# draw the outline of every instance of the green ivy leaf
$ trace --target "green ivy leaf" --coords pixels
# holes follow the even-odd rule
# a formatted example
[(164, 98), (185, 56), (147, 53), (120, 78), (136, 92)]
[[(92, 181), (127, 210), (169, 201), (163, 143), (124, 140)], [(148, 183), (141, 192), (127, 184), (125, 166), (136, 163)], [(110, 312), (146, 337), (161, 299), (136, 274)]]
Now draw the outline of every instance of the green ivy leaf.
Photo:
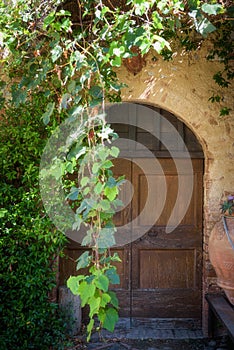
[(67, 87), (67, 89), (69, 93), (73, 93), (75, 91), (76, 87), (76, 83), (73, 79), (72, 81), (70, 81)]
[(75, 215), (75, 221), (72, 226), (72, 229), (75, 230), (80, 230), (80, 225), (81, 225), (83, 221), (80, 215), (76, 214)]
[(106, 316), (106, 312), (104, 308), (102, 306), (99, 310), (98, 314), (98, 318), (101, 324), (103, 324)]
[(88, 231), (86, 235), (83, 239), (81, 245), (84, 246), (90, 246), (93, 241), (92, 234), (89, 232)]
[(112, 161), (110, 160), (106, 160), (101, 166), (102, 168), (107, 169), (111, 168), (113, 165)]
[(98, 155), (101, 160), (101, 161), (105, 161), (106, 159), (109, 155), (109, 150), (106, 148), (101, 147), (101, 149), (98, 149)]
[(204, 18), (204, 19), (198, 22), (197, 23), (197, 30), (201, 35), (205, 37), (209, 34), (215, 31), (216, 29), (216, 27), (206, 18)]
[(68, 161), (66, 164), (66, 171), (69, 173), (73, 173), (74, 171), (74, 166), (73, 162)]
[(121, 47), (117, 47), (113, 49), (113, 54), (118, 57), (120, 57), (124, 54), (125, 50), (125, 47), (123, 46), (119, 46)]
[(102, 275), (97, 276), (97, 277), (94, 281), (95, 284), (97, 288), (101, 289), (102, 291), (107, 292), (109, 285), (109, 280), (106, 276), (101, 274)]
[(91, 209), (96, 209), (97, 207), (97, 202), (92, 198), (88, 198), (84, 201), (86, 201), (87, 207), (89, 207)]
[(94, 296), (96, 288), (94, 284), (89, 284), (85, 281), (84, 281), (82, 282), (81, 282), (78, 288), (78, 294), (80, 295), (81, 301), (81, 306), (83, 307), (88, 303), (90, 303), (89, 299), (90, 299)]
[(90, 90), (89, 91), (90, 95), (96, 99), (102, 99), (103, 97), (103, 89), (99, 86), (92, 86)]
[(223, 73), (220, 71), (219, 71), (213, 75), (213, 78), (218, 85), (222, 87), (228, 87), (230, 83), (230, 82), (225, 79), (222, 75)]
[(103, 191), (104, 185), (103, 183), (99, 182), (95, 185), (94, 192), (98, 195)]
[(112, 257), (111, 255), (111, 261), (118, 262), (122, 262), (122, 261), (119, 256), (118, 253), (115, 252), (113, 255)]
[(80, 182), (81, 187), (83, 187), (87, 185), (90, 179), (87, 177), (82, 177), (81, 181)]
[(97, 243), (99, 248), (108, 248), (114, 246), (116, 242), (115, 241), (114, 232), (115, 232), (113, 228), (104, 228), (99, 231), (99, 236), (97, 239)]
[(93, 174), (97, 174), (100, 168), (101, 164), (99, 163), (94, 163), (92, 167), (92, 172)]
[(109, 294), (107, 293), (102, 293), (101, 297), (101, 301), (100, 305), (101, 307), (105, 307), (111, 300), (111, 298)]
[(43, 25), (43, 29), (46, 29), (47, 25), (48, 26), (55, 21), (55, 11), (51, 12), (44, 20)]
[(116, 209), (123, 206), (124, 205), (123, 201), (122, 201), (118, 199), (114, 199), (116, 200), (112, 201), (112, 204), (115, 209)]
[(93, 315), (98, 313), (100, 307), (101, 299), (102, 298), (98, 297), (92, 296), (89, 301), (89, 305), (90, 309), (89, 316), (90, 318), (94, 316)]
[(121, 57), (115, 56), (114, 58), (110, 60), (110, 62), (111, 66), (116, 67), (120, 67), (122, 63), (122, 61)]
[(1, 208), (0, 211), (0, 218), (3, 218), (8, 212), (8, 210), (4, 208)]
[(77, 260), (79, 262), (77, 263), (76, 270), (78, 270), (89, 266), (91, 258), (90, 254), (89, 256), (89, 251), (84, 252)]
[(68, 194), (66, 198), (71, 200), (74, 201), (78, 199), (79, 189), (76, 187), (72, 187), (69, 194)]
[(51, 51), (51, 54), (52, 62), (56, 62), (54, 61), (58, 60), (59, 56), (60, 58), (63, 52), (63, 50), (61, 46), (57, 44)]
[(109, 291), (108, 294), (110, 295), (111, 299), (111, 301), (110, 301), (113, 306), (117, 309), (118, 309), (119, 305), (118, 299), (115, 292), (111, 291)]
[(106, 312), (106, 316), (103, 325), (103, 327), (111, 332), (113, 332), (115, 327), (115, 325), (117, 322), (119, 317), (117, 311), (113, 308), (109, 308)]
[(202, 8), (202, 11), (210, 15), (215, 15), (221, 12), (223, 8), (221, 4), (212, 4), (204, 3), (201, 8)]
[(110, 202), (106, 199), (100, 201), (100, 205), (102, 209), (102, 210), (107, 211), (109, 211), (111, 207), (110, 204)]
[(115, 187), (117, 183), (115, 178), (111, 176), (110, 176), (107, 181), (106, 183), (107, 187), (111, 187), (109, 188)]
[(70, 161), (73, 157), (76, 159), (80, 158), (82, 155), (86, 153), (86, 147), (78, 145), (76, 145), (72, 148), (71, 148), (70, 152), (69, 152), (67, 157)]
[(115, 158), (117, 158), (119, 154), (120, 151), (119, 148), (118, 148), (114, 146), (112, 146), (110, 150), (110, 155)]
[(50, 171), (46, 171), (45, 174), (46, 174), (46, 172), (48, 173), (47, 174), (52, 176), (55, 177), (56, 180), (60, 180), (62, 176), (64, 173), (65, 168), (65, 164), (62, 162), (60, 161), (62, 160), (57, 159), (57, 161), (55, 161), (55, 163), (50, 167), (52, 168), (48, 170)]
[(117, 195), (118, 194), (118, 190), (117, 186), (111, 187), (107, 187), (109, 186), (105, 187), (104, 192), (105, 196), (111, 201), (113, 201)]
[(161, 53), (161, 51), (166, 47), (170, 52), (171, 50), (171, 48), (169, 42), (167, 41), (163, 38), (157, 35), (154, 35), (153, 37), (155, 41), (156, 42), (152, 44), (152, 45), (157, 52), (160, 53)]
[(216, 30), (216, 27), (202, 14), (200, 10), (194, 10), (188, 13), (191, 18), (193, 18), (195, 27), (198, 33), (199, 33), (204, 37)]
[(70, 276), (68, 280), (67, 281), (67, 286), (71, 291), (74, 295), (79, 295), (78, 289), (79, 285), (79, 281), (83, 279), (84, 279), (85, 276), (81, 275), (79, 276)]
[(188, 0), (188, 5), (190, 10), (196, 10), (198, 8), (200, 1), (198, 0)]
[(88, 331), (87, 341), (89, 342), (91, 335), (92, 330), (94, 326), (94, 319), (90, 319), (90, 321), (88, 325), (87, 326), (87, 333)]
[(120, 284), (120, 280), (119, 276), (116, 271), (116, 268), (114, 267), (109, 268), (111, 269), (106, 270), (105, 274), (108, 278), (111, 284)]
[(12, 88), (12, 100), (14, 104), (18, 107), (20, 104), (25, 102), (27, 96), (27, 92), (25, 90), (19, 89), (14, 86)]
[(89, 194), (91, 190), (89, 187), (85, 187), (83, 191), (83, 195), (86, 196), (87, 196), (88, 192)]
[(46, 125), (50, 122), (50, 118), (53, 112), (55, 107), (55, 103), (53, 102), (49, 102), (46, 107), (46, 110), (44, 114), (43, 112), (42, 119), (44, 124)]

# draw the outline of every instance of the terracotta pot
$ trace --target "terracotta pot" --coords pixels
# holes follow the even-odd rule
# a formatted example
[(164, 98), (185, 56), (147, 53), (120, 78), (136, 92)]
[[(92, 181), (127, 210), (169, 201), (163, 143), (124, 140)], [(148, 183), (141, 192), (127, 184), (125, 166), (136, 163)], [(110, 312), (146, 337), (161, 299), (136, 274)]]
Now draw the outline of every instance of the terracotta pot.
[(217, 277), (217, 283), (224, 291), (228, 299), (233, 306), (234, 304), (234, 216), (230, 217), (224, 216), (220, 221), (216, 223), (211, 233), (209, 241), (209, 255), (211, 263), (215, 270)]

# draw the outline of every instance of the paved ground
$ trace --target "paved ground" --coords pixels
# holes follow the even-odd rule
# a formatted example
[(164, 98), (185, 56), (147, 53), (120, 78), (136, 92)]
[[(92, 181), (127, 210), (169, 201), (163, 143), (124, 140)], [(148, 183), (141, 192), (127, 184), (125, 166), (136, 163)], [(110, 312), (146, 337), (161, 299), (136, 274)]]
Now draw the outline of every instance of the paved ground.
[(146, 340), (140, 340), (118, 339), (111, 339), (95, 342), (92, 341), (88, 344), (83, 342), (79, 339), (75, 340), (73, 346), (68, 348), (68, 350), (233, 350), (233, 344), (229, 343), (226, 338), (220, 338), (215, 340), (199, 339), (191, 339), (177, 340), (173, 339), (161, 340), (150, 339)]
[(204, 339), (201, 329), (193, 322), (185, 321), (183, 319), (175, 321), (171, 320), (164, 321), (163, 319), (148, 319), (147, 321), (140, 319), (136, 319), (131, 322), (127, 319), (123, 318), (119, 320), (114, 333), (102, 331), (101, 336), (97, 333), (93, 334), (89, 343), (86, 342), (85, 337), (81, 335), (73, 339), (73, 345), (67, 348), (67, 350), (150, 350), (234, 350), (234, 346), (226, 336), (219, 337), (214, 340)]
[[(172, 319), (136, 318), (120, 318), (115, 328), (115, 331), (112, 333), (102, 330), (101, 335), (106, 339), (114, 338), (121, 339), (136, 339), (140, 340), (155, 339), (197, 339), (202, 339), (203, 335), (202, 331), (200, 327), (194, 320), (186, 319)], [(93, 339), (98, 339), (99, 337), (97, 333), (93, 335)]]

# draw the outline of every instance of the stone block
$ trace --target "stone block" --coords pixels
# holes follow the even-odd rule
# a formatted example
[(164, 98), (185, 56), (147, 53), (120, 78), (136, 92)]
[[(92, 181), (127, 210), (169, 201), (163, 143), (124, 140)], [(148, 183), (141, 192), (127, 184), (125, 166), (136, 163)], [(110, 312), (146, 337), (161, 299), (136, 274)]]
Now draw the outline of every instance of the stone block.
[(60, 286), (59, 289), (59, 307), (62, 312), (66, 325), (66, 329), (67, 333), (71, 336), (74, 336), (78, 334), (80, 330), (81, 326), (81, 320), (82, 316), (81, 309), (81, 304), (80, 297), (77, 295), (72, 294), (72, 293), (68, 287), (64, 286)]

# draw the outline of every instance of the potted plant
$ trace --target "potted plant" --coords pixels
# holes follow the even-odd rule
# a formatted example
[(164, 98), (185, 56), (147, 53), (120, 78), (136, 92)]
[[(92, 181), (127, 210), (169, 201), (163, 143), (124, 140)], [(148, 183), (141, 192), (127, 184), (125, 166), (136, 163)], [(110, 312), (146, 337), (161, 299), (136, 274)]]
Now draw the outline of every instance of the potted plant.
[(224, 215), (229, 217), (230, 216), (234, 216), (234, 195), (230, 195), (226, 198), (228, 199), (222, 203), (221, 206), (221, 211)]
[(227, 198), (221, 205), (221, 210), (222, 216), (220, 220), (216, 223), (211, 233), (209, 241), (209, 255), (211, 263), (215, 270), (217, 277), (217, 282), (218, 286), (222, 288), (231, 304), (234, 305), (234, 238), (234, 195), (230, 194)]

